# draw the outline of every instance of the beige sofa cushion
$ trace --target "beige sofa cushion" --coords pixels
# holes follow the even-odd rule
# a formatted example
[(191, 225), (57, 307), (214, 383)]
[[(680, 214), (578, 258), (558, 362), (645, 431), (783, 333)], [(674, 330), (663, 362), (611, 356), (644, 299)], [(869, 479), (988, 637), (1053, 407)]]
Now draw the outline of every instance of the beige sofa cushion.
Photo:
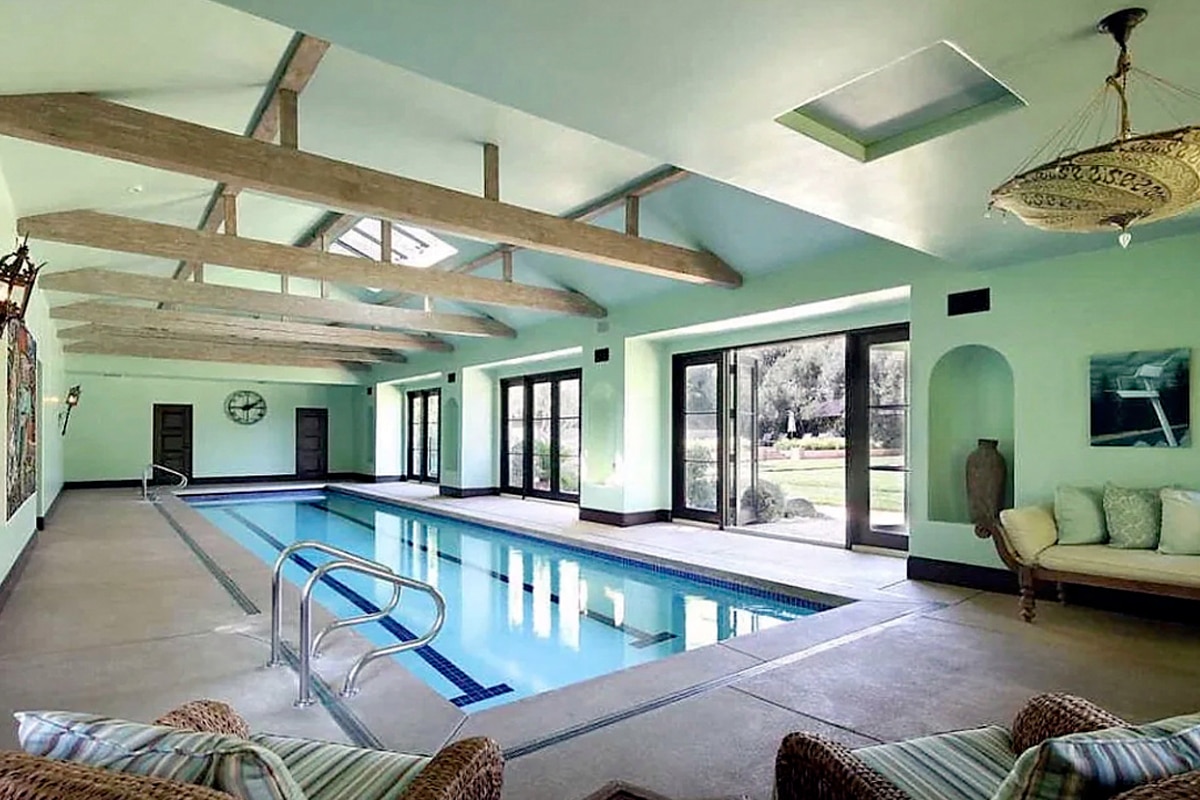
[(1046, 569), (1185, 586), (1200, 587), (1200, 557), (1188, 555), (1165, 555), (1152, 550), (1124, 550), (1112, 548), (1106, 545), (1055, 545), (1044, 550), (1037, 556), (1037, 565)]
[(1033, 565), (1042, 551), (1056, 543), (1058, 536), (1055, 520), (1051, 508), (1037, 506), (1023, 507), (1001, 511), (1000, 519), (1007, 535), (1008, 542), (1022, 563), (1028, 565)]

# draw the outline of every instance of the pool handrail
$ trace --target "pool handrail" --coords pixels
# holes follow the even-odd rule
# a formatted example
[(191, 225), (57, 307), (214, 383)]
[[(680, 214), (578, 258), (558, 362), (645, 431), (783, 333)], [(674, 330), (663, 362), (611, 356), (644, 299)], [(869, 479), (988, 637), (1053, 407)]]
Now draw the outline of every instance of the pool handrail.
[(429, 594), (433, 599), (437, 612), (434, 622), (425, 634), (412, 640), (374, 649), (362, 655), (352, 666), (345, 679), (341, 693), (343, 697), (353, 696), (357, 691), (356, 682), (362, 668), (375, 659), (417, 648), (429, 643), (437, 636), (445, 622), (446, 610), (445, 599), (439, 590), (430, 584), (397, 574), (382, 565), (372, 564), (356, 556), (350, 559), (323, 564), (312, 572), (302, 589), (300, 611), (300, 639), (299, 692), (295, 705), (300, 708), (313, 704), (311, 689), (311, 655), (313, 647), (312, 634), (311, 603), (313, 590), (326, 574), (335, 570), (349, 570), (392, 583), (396, 586), (412, 588)]
[[(344, 561), (350, 561), (369, 567), (390, 571), (384, 565), (357, 555), (349, 551), (315, 540), (301, 540), (287, 546), (281, 551), (272, 568), (270, 639), (270, 656), (266, 666), (273, 667), (282, 665), (282, 598), (283, 584), (282, 571), (288, 560), (297, 552), (307, 549), (316, 550)], [(370, 621), (367, 617), (377, 619), (391, 612), (399, 600), (399, 587), (397, 587), (393, 599), (386, 612), (377, 616), (367, 615), (346, 620), (346, 625)], [(333, 626), (327, 626), (317, 638), (317, 645)]]
[(157, 469), (175, 476), (179, 478), (181, 482), (173, 488), (180, 491), (188, 486), (188, 479), (186, 475), (169, 467), (154, 463), (150, 463), (142, 470), (142, 499), (146, 501), (150, 500), (149, 488), (149, 482), (153, 477), (154, 471)]

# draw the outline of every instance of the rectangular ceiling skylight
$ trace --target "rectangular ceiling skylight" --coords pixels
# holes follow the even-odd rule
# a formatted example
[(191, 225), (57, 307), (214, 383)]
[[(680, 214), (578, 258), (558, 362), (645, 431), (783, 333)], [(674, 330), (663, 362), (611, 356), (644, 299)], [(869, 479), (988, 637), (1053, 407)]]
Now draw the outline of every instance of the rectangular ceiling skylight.
[[(412, 226), (392, 224), (392, 242), (391, 263), (420, 268), (428, 268), (458, 253), (456, 248), (428, 231)], [(363, 219), (334, 242), (329, 248), (330, 252), (366, 258), (376, 261), (381, 261), (380, 221), (376, 219)]]
[(1024, 106), (1024, 101), (954, 45), (941, 40), (815, 98), (777, 118), (777, 122), (859, 160), (869, 161), (956, 131), (1000, 113)]

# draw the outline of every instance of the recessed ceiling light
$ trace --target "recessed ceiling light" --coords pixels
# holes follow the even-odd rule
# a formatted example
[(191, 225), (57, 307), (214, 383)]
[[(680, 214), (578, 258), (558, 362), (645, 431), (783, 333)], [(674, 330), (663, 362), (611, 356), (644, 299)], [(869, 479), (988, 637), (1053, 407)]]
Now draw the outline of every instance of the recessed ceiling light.
[(139, 194), (144, 191), (144, 187), (141, 185), (133, 185), (127, 188), (128, 193), (133, 194)]

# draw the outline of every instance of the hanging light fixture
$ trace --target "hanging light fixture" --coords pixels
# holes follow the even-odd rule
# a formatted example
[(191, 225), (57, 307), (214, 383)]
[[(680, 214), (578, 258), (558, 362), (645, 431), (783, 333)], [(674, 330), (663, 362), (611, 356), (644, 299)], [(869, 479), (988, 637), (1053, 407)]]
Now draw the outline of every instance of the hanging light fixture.
[(23, 320), (41, 265), (36, 265), (30, 260), (26, 236), (14, 252), (0, 258), (0, 329), (11, 319)]
[[(1176, 216), (1200, 205), (1200, 126), (1188, 125), (1153, 133), (1136, 134), (1131, 123), (1129, 84), (1130, 76), (1148, 79), (1147, 92), (1163, 94), (1164, 90), (1196, 101), (1200, 96), (1133, 66), (1127, 43), (1132, 30), (1148, 16), (1145, 8), (1127, 8), (1104, 17), (1097, 30), (1112, 36), (1119, 49), (1115, 70), (1085, 108), (1027, 160), (1012, 177), (991, 192), (989, 208), (1014, 214), (1028, 225), (1045, 230), (1067, 232), (1119, 231), (1119, 243), (1126, 248), (1131, 240), (1130, 227)], [(1116, 110), (1116, 137), (1087, 149), (1079, 149), (1081, 138), (1098, 118), (1102, 124), (1114, 99)], [(1027, 165), (1052, 154), (1051, 160), (1027, 169)]]

